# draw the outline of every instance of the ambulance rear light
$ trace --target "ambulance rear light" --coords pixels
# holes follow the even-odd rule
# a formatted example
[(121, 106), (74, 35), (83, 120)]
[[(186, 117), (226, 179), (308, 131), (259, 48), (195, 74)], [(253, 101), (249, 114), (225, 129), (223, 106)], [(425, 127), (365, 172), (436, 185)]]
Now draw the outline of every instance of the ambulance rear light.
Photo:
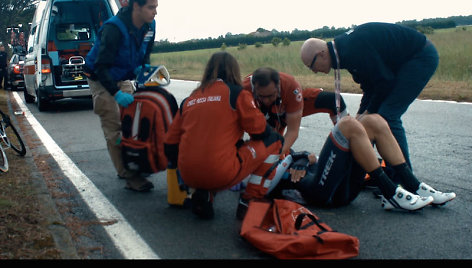
[(47, 74), (51, 73), (51, 60), (47, 58), (43, 58), (41, 61), (41, 73), (43, 74)]

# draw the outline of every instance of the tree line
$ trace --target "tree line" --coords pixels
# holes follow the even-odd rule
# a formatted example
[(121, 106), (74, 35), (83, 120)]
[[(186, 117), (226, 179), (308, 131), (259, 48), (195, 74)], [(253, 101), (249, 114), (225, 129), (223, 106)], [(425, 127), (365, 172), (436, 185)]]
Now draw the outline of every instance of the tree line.
[[(167, 40), (155, 41), (154, 52), (170, 52), (202, 49), (215, 48), (220, 48), (223, 44), (226, 46), (240, 46), (241, 44), (248, 45), (272, 43), (274, 39), (297, 41), (302, 41), (312, 37), (321, 38), (332, 38), (345, 32), (354, 27), (354, 25), (350, 28), (345, 28), (325, 27), (311, 31), (307, 30), (300, 30), (296, 29), (291, 32), (286, 31), (280, 32), (276, 30), (268, 31), (259, 27), (255, 33), (249, 34), (240, 34), (234, 35), (229, 33), (224, 36), (220, 36), (216, 38), (195, 39), (177, 43), (172, 43)], [(413, 28), (425, 33), (430, 33), (435, 29), (452, 28), (461, 25), (472, 25), (472, 15), (468, 16), (457, 16), (446, 18), (425, 19), (420, 21), (414, 20), (402, 21), (396, 23)]]
[[(322, 28), (310, 31), (296, 29), (290, 32), (286, 31), (280, 32), (276, 30), (269, 31), (262, 28), (257, 29), (256, 33), (248, 34), (234, 34), (228, 33), (224, 36), (222, 35), (217, 38), (207, 38), (191, 40), (177, 43), (172, 43), (167, 40), (156, 41), (153, 52), (167, 52), (202, 49), (213, 48), (218, 48), (225, 44), (225, 46), (234, 46), (274, 43), (274, 40), (295, 41), (301, 41), (312, 37), (323, 38), (332, 38), (349, 30), (351, 28), (339, 28), (324, 26)], [(8, 45), (11, 41), (11, 37), (6, 28), (18, 28), (14, 30), (25, 33), (24, 39), (27, 40), (29, 31), (29, 26), (35, 11), (36, 5), (40, 0), (0, 0), (0, 26), (5, 29), (0, 29), (0, 41)], [(456, 16), (445, 18), (426, 19), (419, 21), (413, 20), (397, 22), (397, 23), (423, 31), (431, 31), (431, 29), (451, 28), (462, 25), (472, 25), (472, 15), (467, 16)]]

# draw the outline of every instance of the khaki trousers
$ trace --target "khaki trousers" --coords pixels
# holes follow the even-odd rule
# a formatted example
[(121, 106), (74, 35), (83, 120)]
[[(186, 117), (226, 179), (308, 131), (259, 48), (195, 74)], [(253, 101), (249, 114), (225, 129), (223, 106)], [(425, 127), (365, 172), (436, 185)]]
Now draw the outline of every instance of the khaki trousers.
[[(114, 98), (102, 85), (99, 81), (95, 81), (88, 79), (88, 83), (93, 97), (93, 105), (94, 113), (98, 115), (100, 119), (102, 128), (106, 142), (108, 151), (113, 164), (119, 176), (125, 178), (130, 178), (134, 175), (132, 172), (125, 169), (122, 158), (120, 142), (121, 140), (121, 123), (119, 106)], [(124, 92), (132, 94), (134, 91), (134, 87), (130, 81), (122, 81), (118, 83), (119, 88)]]

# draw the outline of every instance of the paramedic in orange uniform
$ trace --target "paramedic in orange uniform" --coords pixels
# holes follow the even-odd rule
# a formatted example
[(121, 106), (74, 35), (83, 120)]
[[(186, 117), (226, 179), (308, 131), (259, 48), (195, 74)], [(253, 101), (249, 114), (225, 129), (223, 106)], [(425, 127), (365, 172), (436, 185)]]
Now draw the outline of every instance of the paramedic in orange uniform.
[[(166, 136), (165, 145), (166, 155), (171, 163), (176, 163), (185, 184), (191, 188), (196, 189), (192, 196), (192, 212), (203, 218), (213, 218), (213, 196), (216, 192), (230, 188), (249, 176), (249, 181), (245, 193), (247, 198), (262, 198), (265, 194), (270, 183), (263, 176), (271, 166), (278, 162), (283, 141), (283, 137), (266, 124), (264, 116), (255, 105), (251, 93), (242, 89), (241, 79), (239, 66), (235, 58), (227, 52), (219, 52), (212, 55), (208, 63), (200, 86), (191, 93), (182, 103)], [(246, 131), (252, 139), (245, 142), (241, 140)]]
[[(282, 151), (283, 156), (288, 154), (290, 149), (298, 137), (302, 117), (317, 113), (329, 113), (331, 119), (334, 124), (336, 123), (336, 115), (335, 94), (331, 92), (326, 92), (319, 88), (309, 88), (303, 89), (293, 76), (267, 67), (257, 69), (253, 74), (246, 77), (243, 82), (244, 89), (252, 92), (257, 105), (266, 117), (268, 123), (282, 135), (284, 135), (285, 142)], [(347, 114), (346, 106), (341, 96), (341, 115)]]

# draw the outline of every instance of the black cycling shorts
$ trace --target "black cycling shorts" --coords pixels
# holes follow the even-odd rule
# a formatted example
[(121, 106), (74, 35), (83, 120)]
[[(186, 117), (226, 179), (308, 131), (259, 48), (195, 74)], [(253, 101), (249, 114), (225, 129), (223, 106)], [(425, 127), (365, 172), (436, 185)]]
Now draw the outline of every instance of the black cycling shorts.
[(295, 187), (302, 195), (307, 202), (315, 205), (332, 206), (339, 206), (348, 204), (357, 196), (361, 189), (362, 183), (366, 173), (357, 163), (353, 158), (349, 148), (349, 141), (346, 139), (337, 126), (335, 126), (326, 141), (320, 153), (318, 161), (316, 164), (310, 166), (305, 176)]

